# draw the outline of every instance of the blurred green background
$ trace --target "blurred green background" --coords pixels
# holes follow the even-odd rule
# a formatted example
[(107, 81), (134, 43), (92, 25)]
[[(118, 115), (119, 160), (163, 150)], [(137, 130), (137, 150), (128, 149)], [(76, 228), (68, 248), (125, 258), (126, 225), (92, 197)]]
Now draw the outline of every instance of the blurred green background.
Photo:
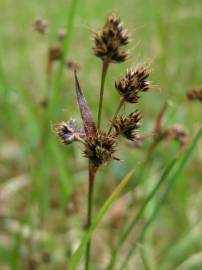
[[(85, 223), (87, 182), (87, 161), (82, 156), (82, 148), (77, 145), (64, 146), (58, 142), (51, 130), (51, 124), (74, 117), (81, 122), (75, 98), (73, 73), (68, 69), (64, 69), (59, 99), (51, 119), (47, 118), (46, 110), (40, 105), (49, 90), (46, 77), (47, 51), (50, 46), (55, 46), (59, 29), (65, 28), (70, 1), (61, 0), (25, 1), (0, 0), (0, 138), (1, 142), (0, 155), (0, 269), (67, 269), (69, 257), (83, 234), (83, 227)], [(117, 105), (119, 97), (114, 88), (114, 81), (122, 76), (127, 68), (140, 63), (150, 63), (152, 70), (151, 80), (156, 87), (142, 96), (139, 104), (126, 106), (123, 111), (130, 112), (140, 108), (144, 117), (141, 131), (148, 139), (143, 149), (130, 149), (122, 140), (118, 152), (121, 162), (112, 161), (107, 167), (103, 167), (97, 177), (95, 196), (96, 208), (100, 207), (122, 177), (133, 167), (140, 168), (151, 139), (156, 117), (165, 101), (169, 99), (169, 106), (163, 121), (169, 125), (179, 123), (185, 125), (192, 137), (201, 123), (202, 108), (200, 102), (191, 102), (186, 99), (186, 91), (192, 87), (202, 85), (202, 2), (198, 0), (150, 0), (146, 1), (138, 0), (117, 1), (79, 0), (67, 59), (77, 61), (81, 67), (79, 75), (81, 85), (95, 118), (97, 114), (101, 68), (101, 61), (92, 54), (92, 31), (101, 28), (106, 17), (112, 12), (119, 14), (124, 22), (126, 27), (132, 34), (132, 41), (129, 46), (130, 56), (128, 61), (123, 64), (111, 64), (107, 78), (102, 126), (107, 127)], [(202, 199), (202, 147), (201, 142), (171, 193), (154, 224), (148, 237), (150, 259), (154, 269), (175, 269), (185, 261), (185, 265), (178, 269), (202, 269), (201, 209)], [(134, 175), (125, 194), (121, 197), (117, 208), (112, 208), (107, 220), (98, 229), (93, 253), (94, 269), (103, 269), (110, 256), (110, 243), (114, 241), (131, 212), (136, 210), (145, 194), (153, 186), (161, 171), (178, 150), (178, 145), (173, 142), (167, 142), (159, 145), (154, 154), (141, 183), (136, 187), (138, 173)], [(45, 37), (34, 31), (32, 24), (36, 18), (45, 18), (49, 24), (49, 35)], [(137, 257), (129, 269), (145, 269)], [(128, 210), (126, 201), (132, 195), (135, 203), (132, 208)], [(53, 77), (57, 74), (59, 65), (55, 63)], [(43, 138), (43, 131), (48, 125), (48, 136)], [(116, 214), (121, 225), (113, 224)]]

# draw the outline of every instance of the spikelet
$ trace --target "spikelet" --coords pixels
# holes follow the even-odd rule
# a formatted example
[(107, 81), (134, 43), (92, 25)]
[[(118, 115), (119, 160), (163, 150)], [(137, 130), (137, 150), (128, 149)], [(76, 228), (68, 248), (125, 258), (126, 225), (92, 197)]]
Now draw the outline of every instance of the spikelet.
[(53, 129), (55, 133), (58, 137), (61, 143), (62, 142), (64, 144), (71, 144), (72, 142), (82, 140), (80, 139), (84, 137), (84, 133), (83, 129), (79, 128), (77, 128), (77, 124), (75, 120), (73, 119), (72, 119), (67, 122), (64, 122), (64, 121), (55, 125), (53, 128)]
[(197, 89), (193, 89), (187, 92), (187, 98), (190, 100), (197, 100), (202, 101), (202, 88), (195, 88)]
[(90, 160), (94, 165), (95, 167), (99, 167), (100, 165), (108, 162), (113, 159), (117, 159), (114, 156), (115, 150), (115, 146), (117, 137), (113, 134), (108, 134), (105, 132), (101, 131), (97, 131), (96, 135), (86, 137), (85, 141), (85, 145), (84, 156)]
[(114, 120), (112, 124), (116, 131), (117, 136), (119, 133), (129, 140), (134, 141), (135, 141), (138, 136), (137, 129), (140, 127), (141, 123), (142, 116), (140, 112), (136, 111), (124, 117), (122, 116), (117, 116), (115, 120)]
[(100, 31), (94, 33), (94, 40), (95, 46), (93, 47), (94, 55), (109, 63), (115, 63), (124, 62), (128, 57), (128, 53), (121, 48), (129, 43), (129, 36), (130, 36), (127, 30), (123, 29), (123, 26), (120, 20), (120, 18), (115, 15), (112, 15), (108, 17), (106, 22), (103, 27)]
[(150, 81), (147, 80), (148, 76), (149, 78), (150, 71), (149, 67), (145, 65), (142, 65), (134, 69), (127, 70), (125, 77), (115, 82), (115, 87), (119, 94), (123, 97), (124, 97), (125, 101), (131, 103), (137, 103), (139, 99), (139, 93), (142, 92), (148, 91), (150, 87)]

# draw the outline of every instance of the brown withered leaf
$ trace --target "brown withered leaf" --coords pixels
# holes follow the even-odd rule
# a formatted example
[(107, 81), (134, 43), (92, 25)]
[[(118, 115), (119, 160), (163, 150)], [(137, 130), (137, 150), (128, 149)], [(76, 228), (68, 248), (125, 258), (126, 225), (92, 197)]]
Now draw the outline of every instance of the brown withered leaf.
[(95, 136), (96, 134), (96, 125), (93, 119), (90, 111), (85, 98), (81, 89), (78, 79), (77, 75), (76, 70), (74, 70), (75, 80), (75, 89), (77, 97), (77, 100), (81, 116), (83, 121), (84, 127), (85, 132), (87, 137), (90, 136)]

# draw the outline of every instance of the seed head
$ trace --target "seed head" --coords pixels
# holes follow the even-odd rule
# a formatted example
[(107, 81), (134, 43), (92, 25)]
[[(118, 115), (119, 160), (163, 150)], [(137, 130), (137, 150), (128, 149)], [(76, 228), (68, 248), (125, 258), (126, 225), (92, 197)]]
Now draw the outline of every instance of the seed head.
[(108, 17), (106, 22), (103, 27), (100, 31), (94, 33), (94, 41), (95, 45), (93, 49), (95, 55), (103, 60), (109, 63), (112, 62), (116, 63), (123, 62), (127, 59), (128, 55), (125, 51), (121, 49), (121, 47), (127, 45), (129, 42), (129, 34), (127, 30), (123, 29), (123, 25), (120, 20), (120, 18), (115, 15), (112, 15)]
[(77, 72), (80, 68), (80, 66), (78, 62), (71, 60), (67, 61), (66, 60), (66, 64), (65, 62), (67, 68), (72, 71), (76, 70)]
[(202, 101), (202, 88), (198, 88), (200, 89), (194, 89), (187, 92), (187, 98), (191, 100), (197, 100)]
[(48, 25), (47, 21), (39, 18), (37, 19), (33, 22), (33, 26), (34, 30), (40, 33), (41, 34), (46, 34), (47, 32)]
[(183, 146), (188, 143), (189, 137), (187, 130), (182, 126), (180, 125), (173, 125), (171, 126), (165, 127), (161, 127), (155, 130), (154, 136), (154, 140), (157, 142), (159, 142), (163, 140), (175, 140), (175, 141), (179, 142), (180, 146)]
[(108, 134), (104, 132), (98, 130), (95, 136), (90, 136), (86, 137), (85, 144), (84, 156), (90, 160), (94, 165), (95, 167), (99, 167), (100, 165), (109, 161), (116, 158), (114, 157), (116, 140), (117, 137), (113, 134)]
[(116, 131), (116, 135), (121, 134), (128, 139), (132, 141), (135, 141), (138, 136), (137, 129), (140, 127), (141, 123), (142, 116), (140, 112), (136, 111), (125, 117), (119, 116), (116, 117), (112, 124)]
[(139, 99), (139, 92), (145, 91), (149, 90), (150, 86), (150, 81), (146, 80), (149, 76), (150, 72), (150, 70), (148, 66), (142, 65), (135, 69), (133, 69), (127, 70), (125, 77), (120, 80), (115, 82), (115, 86), (119, 94), (124, 97), (125, 101), (131, 103), (137, 103)]
[(75, 120), (73, 119), (72, 119), (67, 122), (62, 121), (64, 122), (59, 123), (54, 126), (54, 130), (60, 141), (64, 144), (71, 144), (72, 142), (82, 140), (80, 139), (84, 137), (84, 133), (83, 129), (79, 128), (77, 128), (77, 124)]
[(59, 42), (63, 42), (65, 37), (66, 37), (66, 30), (64, 29), (60, 29), (58, 32), (57, 37)]

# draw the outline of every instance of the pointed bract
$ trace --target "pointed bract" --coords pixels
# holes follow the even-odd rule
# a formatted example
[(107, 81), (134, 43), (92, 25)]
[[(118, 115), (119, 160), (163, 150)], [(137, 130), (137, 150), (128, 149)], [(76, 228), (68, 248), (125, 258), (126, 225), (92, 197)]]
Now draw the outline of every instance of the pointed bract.
[(90, 136), (92, 136), (96, 134), (96, 125), (93, 119), (90, 111), (84, 96), (80, 86), (79, 83), (77, 75), (76, 70), (74, 70), (75, 78), (75, 87), (77, 98), (77, 100), (81, 116), (83, 121), (84, 127), (85, 132), (87, 137)]

